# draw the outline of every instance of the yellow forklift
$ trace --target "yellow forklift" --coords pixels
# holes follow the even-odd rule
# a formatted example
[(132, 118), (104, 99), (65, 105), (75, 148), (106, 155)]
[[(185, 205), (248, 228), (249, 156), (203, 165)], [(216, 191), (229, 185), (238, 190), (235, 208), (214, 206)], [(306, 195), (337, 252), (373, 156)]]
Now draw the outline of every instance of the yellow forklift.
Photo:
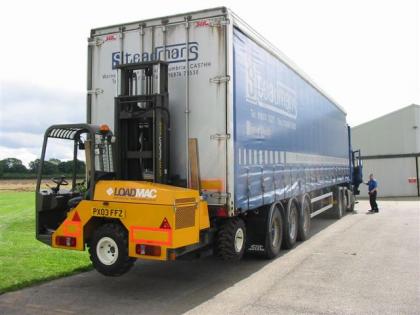
[[(165, 62), (155, 62), (120, 65), (120, 93), (115, 99), (115, 135), (107, 125), (97, 126), (86, 124), (53, 125), (46, 130), (39, 167), (36, 191), (36, 239), (56, 248), (82, 250), (87, 246), (93, 266), (101, 273), (108, 276), (118, 276), (128, 271), (136, 259), (170, 260), (198, 250), (211, 249), (215, 233), (210, 226), (209, 213), (206, 201), (202, 200), (198, 190), (174, 186), (169, 180), (169, 122), (167, 76), (168, 67)], [(77, 182), (77, 174), (75, 166), (71, 181), (63, 177), (51, 178), (56, 187), (45, 187), (42, 183), (47, 147), (49, 139), (59, 139), (73, 142), (73, 159), (76, 167), (79, 151), (83, 151), (86, 163), (86, 179), (82, 182)], [(225, 258), (241, 258), (245, 245), (245, 234), (243, 230), (239, 245), (232, 242), (232, 255), (224, 248)], [(146, 82), (146, 92), (140, 95), (133, 94), (133, 88), (137, 79)]]

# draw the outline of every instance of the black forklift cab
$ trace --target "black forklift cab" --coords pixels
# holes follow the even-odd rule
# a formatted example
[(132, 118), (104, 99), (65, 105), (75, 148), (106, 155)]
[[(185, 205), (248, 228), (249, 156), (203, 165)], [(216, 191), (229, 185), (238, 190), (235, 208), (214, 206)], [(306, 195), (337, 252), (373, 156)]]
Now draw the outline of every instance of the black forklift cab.
[[(93, 198), (95, 183), (99, 180), (111, 180), (115, 178), (113, 153), (115, 138), (107, 125), (100, 126), (85, 124), (67, 124), (65, 125), (54, 125), (48, 128), (45, 133), (40, 162), (39, 161), (36, 189), (36, 233), (37, 239), (47, 244), (51, 244), (51, 235), (65, 219), (67, 212), (78, 204), (81, 200)], [(69, 181), (63, 176), (51, 178), (51, 181), (56, 185), (53, 187), (46, 183), (47, 188), (43, 187), (42, 180), (46, 178), (43, 173), (48, 142), (51, 138), (73, 141), (73, 170), (72, 177)], [(78, 151), (85, 151), (86, 171), (85, 178), (82, 182), (77, 182), (77, 173)], [(68, 185), (70, 185), (70, 189), (66, 189)]]

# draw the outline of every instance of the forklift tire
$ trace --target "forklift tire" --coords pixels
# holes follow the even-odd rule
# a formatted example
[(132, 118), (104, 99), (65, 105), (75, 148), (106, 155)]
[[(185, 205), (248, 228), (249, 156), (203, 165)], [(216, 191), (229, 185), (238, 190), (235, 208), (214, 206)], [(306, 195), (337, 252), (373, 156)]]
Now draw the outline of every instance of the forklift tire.
[(95, 231), (89, 244), (88, 243), (90, 258), (95, 269), (102, 274), (106, 276), (119, 276), (127, 272), (133, 265), (136, 259), (128, 256), (128, 236), (126, 230), (121, 225), (114, 223), (108, 223), (101, 226)]
[(245, 222), (241, 218), (235, 217), (237, 218), (231, 218), (226, 220), (220, 228), (217, 235), (216, 245), (216, 249), (217, 255), (221, 257), (224, 261), (236, 261), (241, 259), (244, 253), (246, 245), (246, 231)]
[(300, 210), (298, 230), (297, 240), (300, 241), (304, 241), (308, 239), (310, 234), (311, 216), (311, 210), (310, 199), (308, 195), (304, 195), (302, 199), (301, 204), (301, 208)]
[(279, 207), (283, 208), (281, 204), (280, 205), (276, 204), (271, 206), (268, 212), (266, 230), (265, 252), (265, 256), (267, 259), (271, 259), (275, 257), (279, 254), (281, 247), (283, 235), (283, 219), (281, 211)]
[(299, 212), (296, 200), (292, 198), (288, 200), (288, 204), (285, 213), (283, 233), (283, 240), (282, 247), (286, 249), (290, 249), (294, 247), (297, 239), (298, 228), (299, 216)]

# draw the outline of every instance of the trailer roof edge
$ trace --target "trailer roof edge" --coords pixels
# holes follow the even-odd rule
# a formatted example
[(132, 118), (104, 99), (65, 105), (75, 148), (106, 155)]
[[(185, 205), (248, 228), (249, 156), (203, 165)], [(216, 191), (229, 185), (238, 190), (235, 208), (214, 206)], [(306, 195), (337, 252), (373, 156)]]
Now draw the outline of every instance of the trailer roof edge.
[(142, 24), (148, 22), (161, 20), (165, 20), (170, 18), (181, 17), (188, 15), (203, 13), (220, 11), (220, 15), (226, 15), (232, 17), (234, 25), (238, 26), (243, 31), (252, 38), (251, 39), (271, 53), (274, 56), (283, 62), (293, 71), (330, 101), (334, 104), (334, 106), (347, 115), (345, 109), (320, 87), (298, 66), (286, 55), (268, 40), (260, 34), (252, 27), (229, 8), (224, 6), (220, 6), (218, 7), (193, 11), (183, 13), (164, 16), (141, 20), (125, 23), (121, 23), (102, 27), (92, 28), (91, 31), (91, 36), (94, 36), (94, 33), (98, 31), (103, 31), (111, 28), (115, 28), (137, 24)]
[(115, 28), (129, 25), (138, 24), (142, 24), (153, 21), (160, 20), (165, 20), (171, 18), (182, 17), (194, 14), (211, 12), (220, 10), (222, 14), (224, 14), (228, 13), (229, 9), (228, 8), (223, 6), (218, 6), (220, 7), (216, 7), (207, 9), (192, 11), (181, 13), (151, 18), (140, 20), (133, 21), (125, 23), (121, 23), (100, 27), (95, 27), (91, 29), (91, 33), (92, 31), (96, 31), (105, 30), (111, 28)]

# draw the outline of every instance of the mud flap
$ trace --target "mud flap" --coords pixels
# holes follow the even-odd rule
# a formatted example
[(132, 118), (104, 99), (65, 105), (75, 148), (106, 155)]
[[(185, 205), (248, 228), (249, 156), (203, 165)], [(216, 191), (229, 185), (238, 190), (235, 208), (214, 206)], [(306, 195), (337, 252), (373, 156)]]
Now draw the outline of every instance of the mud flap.
[(265, 254), (266, 231), (267, 221), (267, 217), (266, 212), (267, 214), (268, 209), (259, 209), (258, 213), (254, 213), (247, 216), (246, 221), (247, 236), (246, 249), (246, 254), (261, 255)]

